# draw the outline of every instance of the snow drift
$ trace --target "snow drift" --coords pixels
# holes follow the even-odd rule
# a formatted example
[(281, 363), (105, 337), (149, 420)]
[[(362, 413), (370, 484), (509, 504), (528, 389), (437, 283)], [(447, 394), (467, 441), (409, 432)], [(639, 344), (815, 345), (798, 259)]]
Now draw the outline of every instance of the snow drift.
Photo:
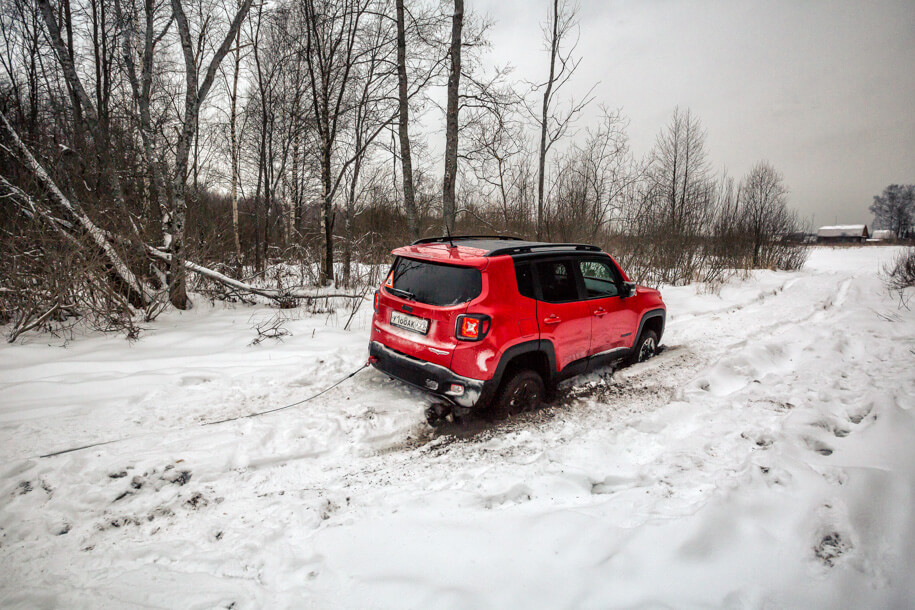
[[(888, 248), (816, 249), (802, 272), (757, 272), (710, 295), (695, 286), (664, 290), (670, 313), (663, 354), (645, 364), (572, 380), (556, 404), (504, 424), (475, 426), (459, 434), (434, 434), (423, 422), (424, 395), (368, 370), (302, 407), (213, 426), (201, 424), (294, 402), (329, 385), (365, 362), (369, 309), (352, 332), (338, 330), (334, 316), (297, 315), (285, 323), (292, 336), (253, 345), (252, 319), (275, 313), (268, 308), (219, 306), (166, 314), (134, 344), (112, 336), (91, 336), (63, 344), (50, 336), (0, 348), (0, 604), (5, 607), (457, 607), (901, 607), (915, 604), (911, 567), (915, 561), (915, 312), (902, 308), (882, 286), (878, 271), (896, 250)], [(40, 454), (112, 439), (117, 442), (42, 460)]]

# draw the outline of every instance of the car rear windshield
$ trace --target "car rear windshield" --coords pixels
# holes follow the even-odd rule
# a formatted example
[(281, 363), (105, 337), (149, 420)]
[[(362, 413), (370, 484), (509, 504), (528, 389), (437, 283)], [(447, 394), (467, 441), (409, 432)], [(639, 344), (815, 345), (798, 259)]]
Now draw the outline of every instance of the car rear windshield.
[(393, 268), (393, 286), (396, 294), (418, 302), (436, 306), (448, 306), (467, 302), (480, 295), (482, 288), (481, 272), (474, 268), (435, 263), (406, 258), (398, 257)]

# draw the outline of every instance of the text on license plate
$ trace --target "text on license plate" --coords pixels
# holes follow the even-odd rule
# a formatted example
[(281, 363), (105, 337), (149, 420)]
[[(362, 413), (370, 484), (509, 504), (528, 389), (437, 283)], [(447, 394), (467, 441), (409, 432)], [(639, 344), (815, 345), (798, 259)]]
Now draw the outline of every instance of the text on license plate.
[(426, 334), (428, 332), (429, 320), (406, 314), (394, 311), (395, 312), (391, 312), (391, 324), (408, 330), (422, 334)]

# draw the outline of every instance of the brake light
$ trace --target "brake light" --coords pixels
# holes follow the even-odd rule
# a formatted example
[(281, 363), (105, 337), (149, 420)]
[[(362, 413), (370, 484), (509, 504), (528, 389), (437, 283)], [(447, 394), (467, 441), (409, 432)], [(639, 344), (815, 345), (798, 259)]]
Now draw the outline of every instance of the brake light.
[(456, 337), (461, 340), (470, 341), (478, 341), (483, 339), (488, 332), (491, 326), (491, 320), (489, 316), (477, 314), (462, 314), (457, 317), (456, 326)]
[(379, 309), (379, 298), (380, 296), (379, 291), (376, 290), (374, 294), (373, 301), (373, 308), (375, 313), (378, 313)]
[(479, 336), (479, 320), (471, 318), (464, 318), (461, 322), (461, 328), (460, 335), (469, 339), (477, 339)]

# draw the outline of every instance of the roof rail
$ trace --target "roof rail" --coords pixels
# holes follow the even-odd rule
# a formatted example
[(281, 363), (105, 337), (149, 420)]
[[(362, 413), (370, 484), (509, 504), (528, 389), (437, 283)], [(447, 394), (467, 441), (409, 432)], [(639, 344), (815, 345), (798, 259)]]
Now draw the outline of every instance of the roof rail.
[(551, 249), (555, 249), (559, 251), (568, 250), (602, 252), (601, 248), (593, 245), (569, 243), (543, 243), (541, 244), (529, 244), (522, 246), (510, 246), (496, 249), (491, 251), (486, 254), (487, 257), (510, 254), (515, 254), (530, 253), (535, 250)]
[(451, 241), (484, 239), (501, 240), (508, 240), (523, 241), (523, 238), (505, 235), (457, 235), (449, 237), (447, 236), (429, 237), (420, 239), (415, 241), (410, 245), (417, 245), (431, 243), (441, 243)]

